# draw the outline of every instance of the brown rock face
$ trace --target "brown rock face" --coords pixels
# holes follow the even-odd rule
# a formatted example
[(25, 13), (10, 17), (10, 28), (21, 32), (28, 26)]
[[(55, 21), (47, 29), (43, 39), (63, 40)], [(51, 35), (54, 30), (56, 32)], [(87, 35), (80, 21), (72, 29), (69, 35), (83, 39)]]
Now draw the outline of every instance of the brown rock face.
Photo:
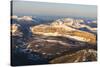
[(92, 44), (96, 44), (96, 36), (94, 34), (87, 32), (79, 30), (74, 29), (70, 27), (61, 25), (59, 26), (55, 26), (41, 25), (43, 26), (40, 25), (38, 26), (32, 27), (31, 30), (33, 34), (36, 34), (48, 36), (60, 36), (73, 39), (84, 42), (87, 42)]
[(18, 31), (18, 27), (17, 24), (12, 24), (11, 27), (11, 32), (14, 33), (17, 31)]
[(21, 32), (19, 27), (21, 26), (18, 24), (12, 24), (11, 27), (11, 32), (12, 36), (22, 36), (22, 32)]
[(74, 53), (68, 54), (65, 55), (54, 59), (49, 62), (53, 64), (60, 63), (69, 63), (78, 62), (91, 61), (97, 61), (97, 54), (95, 50), (89, 49), (90, 50), (83, 49), (85, 50), (80, 50)]

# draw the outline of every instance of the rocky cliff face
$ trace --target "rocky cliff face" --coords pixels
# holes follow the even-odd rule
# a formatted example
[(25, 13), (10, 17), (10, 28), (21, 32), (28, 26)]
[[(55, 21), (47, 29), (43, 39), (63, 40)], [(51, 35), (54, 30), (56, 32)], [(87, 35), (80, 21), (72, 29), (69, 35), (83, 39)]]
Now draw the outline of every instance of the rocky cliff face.
[(11, 24), (11, 32), (12, 36), (23, 36), (23, 33), (21, 32), (20, 25), (18, 24)]
[(97, 59), (96, 60), (97, 55), (96, 51), (95, 51), (91, 49), (87, 50), (83, 49), (85, 50), (80, 50), (74, 53), (63, 55), (65, 56), (58, 57), (50, 61), (50, 63), (54, 64), (61, 63), (72, 63), (75, 62), (73, 63), (78, 62), (84, 61), (82, 62), (86, 61), (84, 62), (88, 61), (86, 62), (91, 61), (96, 61)]
[[(32, 27), (31, 30), (33, 34), (38, 34), (48, 36), (60, 36), (69, 38), (74, 39), (80, 41), (91, 43), (95, 44), (96, 42), (96, 36), (94, 34), (87, 32), (75, 29), (66, 25), (66, 26), (62, 24), (58, 25), (55, 24), (54, 26), (54, 22), (53, 25), (48, 26), (50, 25), (40, 25)], [(85, 34), (87, 35), (84, 35)]]

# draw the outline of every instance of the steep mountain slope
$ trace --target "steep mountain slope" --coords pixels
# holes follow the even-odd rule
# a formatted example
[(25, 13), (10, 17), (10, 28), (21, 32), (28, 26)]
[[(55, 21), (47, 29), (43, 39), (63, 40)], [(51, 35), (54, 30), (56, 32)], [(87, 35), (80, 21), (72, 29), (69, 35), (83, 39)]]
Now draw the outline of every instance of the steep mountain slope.
[[(60, 36), (69, 38), (74, 39), (80, 41), (87, 42), (95, 44), (96, 42), (96, 36), (95, 35), (84, 31), (79, 31), (81, 30), (74, 29), (68, 26), (62, 25), (51, 26), (45, 25), (38, 25), (40, 26), (35, 26), (31, 28), (32, 33), (34, 34), (38, 34), (48, 36)], [(85, 34), (87, 35), (84, 35)]]
[(84, 49), (85, 50), (80, 50), (76, 52), (71, 54), (67, 54), (63, 56), (56, 58), (50, 61), (50, 63), (54, 64), (57, 63), (55, 64), (60, 63), (68, 63), (79, 62), (84, 61), (82, 62), (89, 61), (97, 61), (96, 56), (97, 58), (97, 54), (96, 51), (95, 51), (91, 49), (88, 50), (88, 51)]
[(22, 31), (21, 32), (20, 25), (18, 24), (11, 24), (11, 32), (12, 36), (21, 36), (22, 38), (23, 34)]
[(72, 27), (73, 28), (85, 31), (92, 33), (96, 33), (97, 29), (97, 22), (95, 21), (90, 21), (81, 19), (67, 18), (61, 18), (63, 19), (59, 19), (53, 22), (51, 25), (59, 25), (63, 24), (63, 25)]

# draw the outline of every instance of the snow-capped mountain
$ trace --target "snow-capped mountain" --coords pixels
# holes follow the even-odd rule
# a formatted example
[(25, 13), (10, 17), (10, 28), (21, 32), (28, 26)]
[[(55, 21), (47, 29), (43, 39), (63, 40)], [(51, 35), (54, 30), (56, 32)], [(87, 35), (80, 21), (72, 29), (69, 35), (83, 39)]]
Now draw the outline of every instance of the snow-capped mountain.
[(85, 31), (96, 34), (97, 28), (97, 22), (95, 21), (90, 20), (92, 21), (90, 21), (82, 19), (78, 19), (70, 18), (62, 18), (64, 19), (59, 19), (53, 22), (51, 25), (63, 25), (61, 24), (68, 26), (69, 26), (76, 29)]
[[(87, 21), (83, 19), (67, 18), (57, 19), (59, 20), (54, 19), (53, 21), (46, 19), (45, 21), (45, 18), (28, 16), (12, 16), (11, 19), (11, 30), (12, 50), (12, 62), (13, 60), (15, 64), (21, 63), (21, 60), (24, 60), (24, 62), (30, 61), (31, 61), (32, 64), (37, 63), (54, 63), (52, 62), (56, 60), (54, 58), (60, 59), (56, 57), (63, 56), (66, 58), (66, 54), (67, 56), (67, 58), (73, 59), (73, 54), (76, 59), (74, 60), (76, 61), (78, 57), (79, 59), (77, 62), (80, 61), (87, 61), (85, 60), (84, 59), (85, 56), (87, 60), (87, 56), (88, 55), (84, 56), (81, 54), (87, 53), (91, 58), (91, 55), (95, 57), (96, 58), (93, 54), (97, 54), (95, 53), (90, 54), (87, 50), (88, 49), (92, 49), (91, 52), (96, 51), (97, 47), (96, 38), (96, 34), (93, 34), (93, 31), (97, 32), (97, 30), (96, 26), (97, 22), (95, 21), (87, 22)], [(80, 57), (82, 57), (82, 60), (79, 58)], [(17, 62), (15, 61), (16, 59), (17, 61)], [(91, 25), (94, 24), (96, 25)], [(21, 58), (18, 57), (20, 56)], [(92, 60), (94, 60), (93, 58)], [(74, 62), (73, 60), (72, 62)], [(29, 63), (31, 62), (27, 62)], [(23, 62), (22, 64), (24, 64)]]

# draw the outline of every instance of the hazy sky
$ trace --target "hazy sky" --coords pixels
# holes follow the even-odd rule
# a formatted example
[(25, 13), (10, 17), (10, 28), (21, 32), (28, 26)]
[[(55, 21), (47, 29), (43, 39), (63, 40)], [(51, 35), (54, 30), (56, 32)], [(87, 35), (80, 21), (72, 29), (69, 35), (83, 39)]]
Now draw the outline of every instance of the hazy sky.
[(13, 14), (16, 15), (50, 15), (54, 16), (58, 15), (69, 16), (75, 16), (73, 17), (78, 16), (89, 17), (93, 18), (97, 16), (97, 6), (93, 5), (83, 5), (69, 4), (54, 3), (50, 3), (38, 2), (24, 1), (13, 1)]

